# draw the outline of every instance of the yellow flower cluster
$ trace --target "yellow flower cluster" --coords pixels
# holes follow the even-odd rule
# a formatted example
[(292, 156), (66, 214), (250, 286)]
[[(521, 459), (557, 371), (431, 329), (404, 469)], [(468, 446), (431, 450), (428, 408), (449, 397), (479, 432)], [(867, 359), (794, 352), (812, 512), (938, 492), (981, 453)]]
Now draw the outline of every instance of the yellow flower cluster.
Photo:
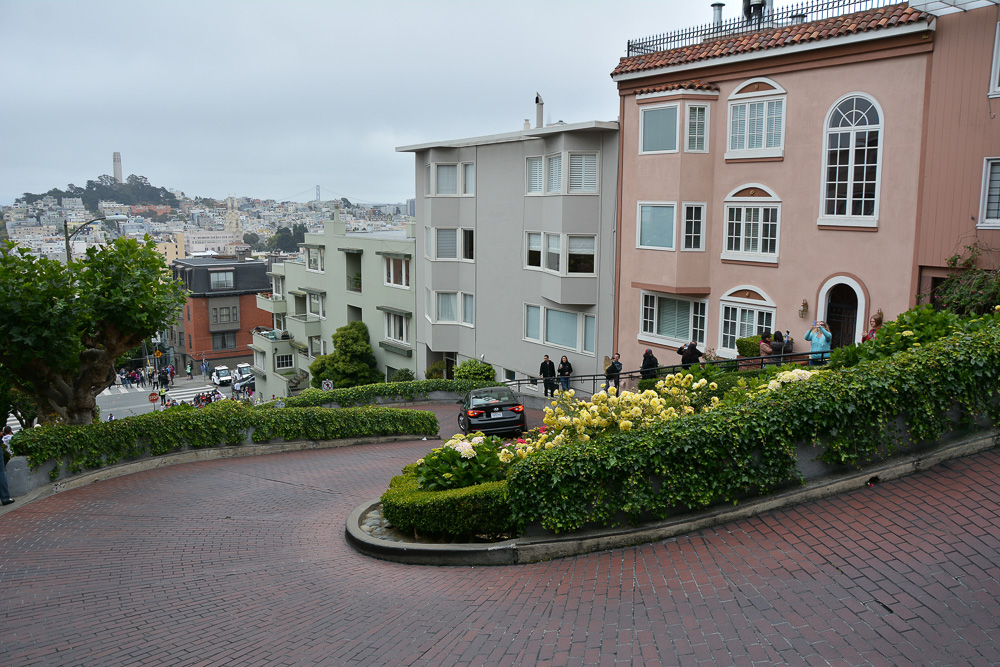
[[(576, 399), (574, 390), (561, 393), (550, 407), (546, 407), (544, 421), (547, 430), (536, 438), (517, 445), (516, 455), (522, 459), (535, 452), (575, 442), (585, 442), (606, 430), (630, 431), (643, 428), (659, 422), (674, 420), (696, 412), (692, 404), (704, 388), (717, 389), (715, 383), (710, 384), (704, 379), (696, 381), (691, 374), (678, 373), (662, 378), (655, 387), (641, 392), (621, 391), (611, 388), (593, 395), (589, 402)], [(718, 398), (713, 397), (711, 405), (702, 409), (706, 411), (718, 404)]]

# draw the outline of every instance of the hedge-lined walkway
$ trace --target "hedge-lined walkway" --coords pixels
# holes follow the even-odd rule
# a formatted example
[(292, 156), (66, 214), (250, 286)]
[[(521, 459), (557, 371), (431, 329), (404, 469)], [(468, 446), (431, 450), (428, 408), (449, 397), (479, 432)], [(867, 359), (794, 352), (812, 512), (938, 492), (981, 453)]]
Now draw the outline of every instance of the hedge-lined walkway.
[[(418, 441), (215, 461), (164, 468), (94, 484), (18, 507), (0, 518), (0, 664), (29, 665), (553, 664), (998, 664), (1000, 654), (1000, 450), (948, 462), (930, 472), (656, 544), (519, 567), (453, 568), (402, 565), (369, 559), (354, 552), (343, 540), (344, 519), (361, 501), (378, 496), (399, 469), (439, 443)], [(445, 426), (456, 406), (432, 406)]]

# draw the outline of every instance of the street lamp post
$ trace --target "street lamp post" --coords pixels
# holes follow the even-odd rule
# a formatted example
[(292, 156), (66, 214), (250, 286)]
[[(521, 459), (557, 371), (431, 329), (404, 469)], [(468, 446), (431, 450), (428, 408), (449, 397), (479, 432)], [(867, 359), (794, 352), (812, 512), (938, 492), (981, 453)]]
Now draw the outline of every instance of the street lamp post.
[(71, 257), (71, 248), (70, 243), (71, 239), (85, 227), (95, 222), (103, 221), (118, 222), (128, 221), (128, 216), (120, 214), (115, 215), (101, 216), (88, 221), (79, 226), (72, 234), (69, 233), (68, 224), (68, 220), (64, 221), (64, 230), (66, 257), (67, 264), (69, 264)]

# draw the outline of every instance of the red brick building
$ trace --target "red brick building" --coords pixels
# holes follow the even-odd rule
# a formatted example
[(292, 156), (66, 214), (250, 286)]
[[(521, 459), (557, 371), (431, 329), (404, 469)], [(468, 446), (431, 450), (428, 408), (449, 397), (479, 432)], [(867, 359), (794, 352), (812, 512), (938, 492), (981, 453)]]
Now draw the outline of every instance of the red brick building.
[(183, 369), (190, 360), (196, 372), (200, 370), (202, 362), (207, 362), (210, 368), (220, 364), (233, 368), (238, 363), (253, 361), (248, 348), (252, 337), (249, 331), (257, 326), (272, 327), (272, 314), (257, 308), (256, 293), (270, 291), (271, 285), (265, 262), (232, 256), (176, 259), (171, 265), (173, 275), (183, 281), (188, 290), (188, 299), (176, 323), (165, 333), (165, 342), (170, 349), (170, 358), (178, 369)]

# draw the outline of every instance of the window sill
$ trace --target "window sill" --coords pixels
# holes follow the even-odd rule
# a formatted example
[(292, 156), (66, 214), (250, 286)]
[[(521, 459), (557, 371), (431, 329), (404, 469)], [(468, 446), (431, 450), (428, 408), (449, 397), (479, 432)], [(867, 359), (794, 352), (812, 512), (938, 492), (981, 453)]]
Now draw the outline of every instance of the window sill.
[(817, 225), (822, 227), (849, 228), (878, 229), (878, 218), (874, 216), (852, 216), (836, 217), (820, 216), (817, 220)]
[(704, 247), (700, 247), (698, 248), (681, 248), (680, 251), (683, 252), (705, 252), (705, 248)]
[(778, 265), (778, 256), (743, 253), (723, 252), (719, 258), (723, 261), (727, 261), (768, 265)]
[(724, 154), (724, 160), (746, 160), (769, 159), (783, 159), (783, 148), (769, 148), (771, 149), (748, 150), (740, 150), (729, 151)]
[[(655, 334), (645, 333), (640, 332), (637, 336), (637, 340), (644, 343), (668, 347), (680, 347), (692, 341), (689, 340), (683, 340), (659, 336)], [(700, 341), (699, 345), (704, 345)]]
[(1000, 230), (1000, 220), (987, 220), (986, 222), (980, 223), (976, 225), (976, 229), (989, 230)]
[(676, 248), (670, 247), (644, 246), (640, 245), (636, 245), (636, 249), (647, 250), (661, 251), (674, 252)]
[(379, 346), (387, 351), (406, 357), (411, 357), (413, 353), (412, 348), (408, 345), (392, 340), (383, 340), (379, 342)]

